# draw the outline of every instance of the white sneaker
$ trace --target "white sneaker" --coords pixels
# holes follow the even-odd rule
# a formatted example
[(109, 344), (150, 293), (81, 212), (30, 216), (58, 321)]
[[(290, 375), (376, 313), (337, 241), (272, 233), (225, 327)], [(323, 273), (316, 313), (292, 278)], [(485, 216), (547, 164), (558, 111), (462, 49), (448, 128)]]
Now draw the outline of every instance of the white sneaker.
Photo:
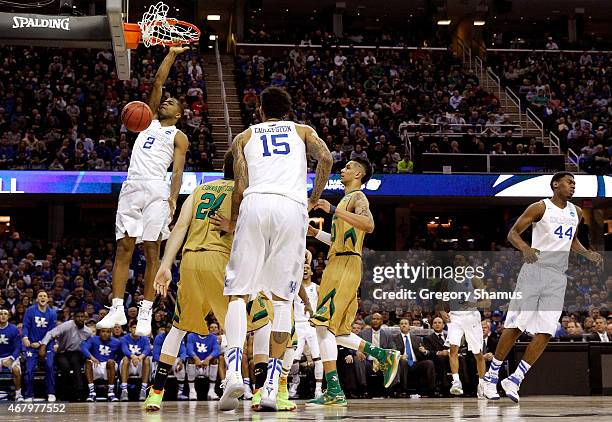
[(15, 401), (18, 402), (23, 402), (24, 400), (23, 396), (20, 394), (15, 396)]
[(56, 396), (53, 394), (49, 394), (48, 397), (47, 401), (50, 402), (56, 402)]
[(118, 325), (122, 326), (127, 324), (127, 320), (123, 306), (114, 306), (109, 309), (108, 314), (101, 320), (95, 326), (99, 329), (111, 329)]
[(501, 398), (500, 397), (497, 390), (497, 378), (494, 379), (495, 382), (483, 380), (483, 393), (485, 398), (491, 400), (498, 400)]
[(182, 401), (190, 400), (188, 399), (190, 398), (183, 393), (179, 393), (177, 396), (177, 400)]
[(137, 323), (135, 333), (136, 336), (146, 337), (150, 335), (151, 331), (152, 308), (148, 308), (140, 307), (137, 319)]
[(147, 393), (146, 389), (142, 389), (142, 387), (140, 393), (139, 397), (139, 401), (145, 401), (147, 397)]
[(456, 396), (463, 395), (462, 383), (458, 380), (454, 380), (450, 389), (450, 392), (451, 394)]
[(129, 400), (128, 393), (127, 389), (123, 389), (121, 392), (120, 401), (127, 401)]
[[(313, 396), (317, 397), (321, 396), (323, 393), (321, 389), (319, 388), (320, 389), (315, 389), (315, 395)], [(297, 397), (297, 391), (296, 393), (296, 399)]]
[(261, 398), (260, 407), (263, 411), (263, 409), (275, 411), (277, 410), (276, 401), (277, 403), (277, 389), (270, 385), (266, 384), (261, 390), (262, 391)]
[(244, 384), (244, 394), (243, 399), (246, 400), (251, 400), (253, 396), (251, 389), (251, 388), (248, 384)]
[(26, 398), (22, 401), (27, 402), (33, 402), (33, 398), (31, 397), (27, 398)]
[(477, 387), (477, 398), (480, 399), (484, 399), (486, 398), (484, 392), (484, 382), (481, 378)]
[[(298, 385), (292, 383), (289, 388), (289, 392), (288, 390), (290, 400), (291, 399), (297, 399), (298, 397), (297, 388), (298, 390)], [(320, 390), (318, 395), (315, 391), (315, 398), (320, 396), (322, 394)]]
[(513, 402), (518, 403), (520, 399), (518, 392), (520, 387), (520, 383), (517, 384), (517, 379), (511, 376), (501, 381), (502, 388), (505, 392), (507, 397), (511, 399)]
[(197, 392), (194, 387), (193, 389), (190, 389), (189, 394), (189, 400), (193, 400), (193, 401), (197, 400)]
[(244, 383), (241, 374), (235, 371), (231, 371), (226, 374), (225, 387), (223, 394), (219, 402), (219, 409), (222, 411), (230, 411), (236, 409), (239, 403), (238, 400), (244, 393)]
[(207, 396), (208, 401), (212, 401), (219, 400), (219, 397), (214, 390), (215, 389), (209, 389)]

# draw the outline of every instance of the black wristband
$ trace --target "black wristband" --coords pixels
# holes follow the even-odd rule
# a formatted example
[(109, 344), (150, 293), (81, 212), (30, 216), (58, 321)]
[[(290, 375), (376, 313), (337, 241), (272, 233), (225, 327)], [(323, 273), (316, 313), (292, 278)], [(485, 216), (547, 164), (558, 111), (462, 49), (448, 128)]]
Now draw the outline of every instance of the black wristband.
[(330, 209), (329, 214), (333, 214), (331, 215), (335, 214), (337, 206), (336, 208), (336, 206), (330, 205)]

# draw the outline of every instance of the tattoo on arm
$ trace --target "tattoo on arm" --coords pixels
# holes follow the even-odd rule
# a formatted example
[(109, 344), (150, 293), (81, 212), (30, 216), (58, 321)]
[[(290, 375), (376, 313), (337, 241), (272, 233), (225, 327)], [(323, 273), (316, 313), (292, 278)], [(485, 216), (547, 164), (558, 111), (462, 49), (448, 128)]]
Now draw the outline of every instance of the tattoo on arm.
[(369, 202), (366, 196), (362, 192), (358, 192), (355, 198), (354, 211), (355, 214), (367, 217), (373, 222), (373, 217), (369, 208)]
[(313, 186), (310, 197), (311, 202), (319, 199), (327, 183), (333, 163), (330, 151), (324, 141), (316, 135), (317, 134), (313, 130), (306, 135), (306, 146), (309, 155), (317, 161), (315, 180)]
[(248, 170), (241, 139), (241, 134), (237, 135), (232, 144), (232, 151), (234, 159), (234, 175), (235, 185), (232, 197), (231, 221), (236, 222), (237, 221), (240, 204), (242, 200), (244, 191), (248, 185)]

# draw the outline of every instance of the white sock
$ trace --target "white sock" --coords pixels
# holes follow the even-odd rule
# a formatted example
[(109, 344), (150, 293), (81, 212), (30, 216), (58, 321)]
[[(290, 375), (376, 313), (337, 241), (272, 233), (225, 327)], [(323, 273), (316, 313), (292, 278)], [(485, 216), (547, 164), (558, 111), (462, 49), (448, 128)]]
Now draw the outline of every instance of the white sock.
[(145, 299), (143, 299), (140, 303), (140, 307), (146, 309), (151, 309), (153, 305), (153, 302)]
[(348, 334), (350, 335), (337, 336), (336, 341), (337, 345), (348, 348), (354, 350), (359, 350), (359, 347), (363, 339), (353, 333)]
[(286, 377), (288, 375), (291, 368), (293, 364), (294, 354), (295, 354), (295, 350), (292, 346), (291, 348), (286, 348), (283, 358), (282, 373), (282, 375)]
[(123, 307), (124, 305), (124, 299), (122, 298), (113, 298), (112, 301), (112, 307)]
[(457, 374), (453, 373), (452, 376), (453, 382), (458, 381), (456, 382), (460, 382), (459, 374)]
[(141, 390), (143, 391), (146, 390), (148, 384), (145, 382), (143, 382), (141, 386)]
[(499, 374), (499, 370), (501, 366), (503, 363), (503, 361), (500, 361), (495, 358), (493, 358), (490, 365), (489, 369), (485, 375), (484, 379), (488, 382), (493, 382), (493, 381), (498, 379)]
[(316, 381), (316, 391), (321, 391), (322, 389), (322, 381)]
[[(16, 388), (15, 393), (18, 397), (19, 396), (21, 395), (21, 388), (17, 389)], [(93, 385), (92, 383), (91, 385)]]
[(268, 369), (266, 381), (265, 386), (274, 388), (276, 392), (278, 389), (278, 382), (282, 369), (283, 363), (281, 359), (270, 358), (268, 362)]
[[(91, 384), (88, 384), (89, 392), (91, 394), (95, 394), (95, 387), (93, 383), (89, 383)], [(20, 391), (19, 392), (20, 394)]]
[(188, 382), (190, 392), (193, 391), (195, 391), (194, 382)]
[(526, 362), (523, 360), (521, 360), (517, 367), (515, 371), (510, 378), (515, 377), (519, 382), (516, 384), (520, 384), (525, 377), (526, 373), (527, 373), (531, 366)]
[(217, 379), (218, 369), (218, 365), (216, 364), (209, 366), (209, 379), (214, 385), (214, 383)]
[(177, 385), (177, 392), (180, 396), (183, 393), (184, 389), (184, 384), (182, 382), (178, 382)]
[(314, 370), (315, 380), (322, 380), (323, 378), (323, 364), (321, 360), (316, 360), (314, 363)]
[[(114, 385), (110, 384), (112, 385), (108, 385), (108, 393), (110, 394), (114, 394)], [(92, 384), (91, 384), (92, 386), (94, 385)]]
[(121, 390), (127, 390), (128, 384), (126, 383), (121, 383)]
[(251, 383), (250, 378), (243, 378), (243, 382), (245, 386), (246, 389), (247, 387), (250, 392), (251, 388)]
[(237, 299), (229, 303), (225, 322), (226, 338), (228, 343), (226, 355), (227, 369), (226, 377), (237, 373), (241, 376), (242, 359), (244, 342), (246, 337), (247, 322), (246, 309), (246, 305), (243, 299)]

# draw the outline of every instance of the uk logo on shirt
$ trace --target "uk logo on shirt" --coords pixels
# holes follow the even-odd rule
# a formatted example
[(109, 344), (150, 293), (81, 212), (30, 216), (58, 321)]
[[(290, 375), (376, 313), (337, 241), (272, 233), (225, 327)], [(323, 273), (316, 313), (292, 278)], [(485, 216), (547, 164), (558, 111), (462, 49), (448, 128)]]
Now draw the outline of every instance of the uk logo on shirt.
[(198, 353), (203, 354), (207, 352), (207, 348), (206, 344), (202, 343), (196, 342), (196, 346)]
[(48, 325), (48, 321), (43, 317), (35, 316), (35, 323), (37, 327), (42, 328), (47, 327)]
[(0, 344), (5, 344), (5, 345), (9, 344), (8, 337), (7, 339), (6, 335), (2, 334), (1, 336), (0, 334)]
[(100, 345), (99, 348), (99, 354), (102, 356), (109, 356), (111, 352), (111, 350), (110, 346), (104, 345)]
[(297, 282), (295, 281), (291, 281), (289, 284), (290, 292), (294, 294), (297, 288)]
[(128, 346), (131, 353), (134, 354), (139, 355), (141, 352), (141, 350), (139, 346), (137, 345), (129, 344)]

